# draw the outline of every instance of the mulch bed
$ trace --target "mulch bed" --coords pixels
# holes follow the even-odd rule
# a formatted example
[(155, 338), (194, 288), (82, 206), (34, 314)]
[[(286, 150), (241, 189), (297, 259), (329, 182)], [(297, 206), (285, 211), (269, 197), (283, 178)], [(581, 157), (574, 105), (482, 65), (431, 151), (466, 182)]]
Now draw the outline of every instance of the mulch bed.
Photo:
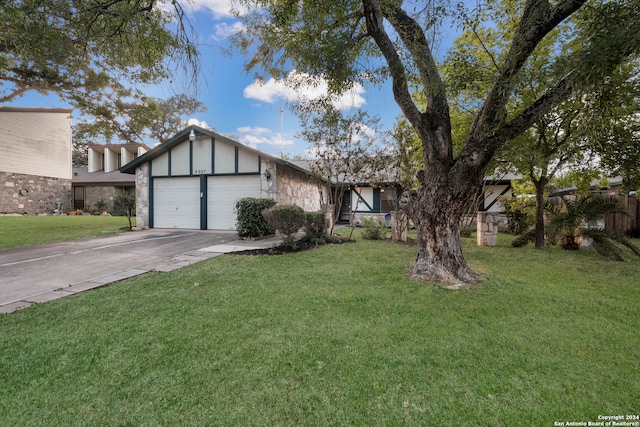
[(337, 238), (333, 238), (331, 239), (303, 239), (295, 242), (294, 245), (282, 245), (271, 248), (247, 250), (245, 251), (241, 251), (230, 253), (234, 255), (279, 255), (304, 251), (313, 249), (329, 244), (341, 244), (354, 241), (352, 240)]

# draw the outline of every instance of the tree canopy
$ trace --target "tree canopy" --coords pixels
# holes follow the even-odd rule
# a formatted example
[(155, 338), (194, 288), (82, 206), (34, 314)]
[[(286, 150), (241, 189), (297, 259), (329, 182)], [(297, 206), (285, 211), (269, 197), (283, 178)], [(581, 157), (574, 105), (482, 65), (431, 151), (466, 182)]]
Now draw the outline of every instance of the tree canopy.
[[(606, 173), (605, 169), (612, 169), (612, 174), (619, 168), (608, 152), (631, 156), (638, 152), (638, 142), (630, 144), (628, 138), (606, 134), (611, 129), (628, 130), (637, 127), (638, 120), (631, 117), (630, 112), (640, 110), (640, 97), (638, 97), (637, 65), (631, 60), (620, 64), (609, 73), (605, 80), (581, 85), (542, 115), (526, 130), (496, 152), (494, 160), (498, 170), (518, 173), (528, 178), (535, 185), (537, 209), (536, 232), (536, 248), (544, 249), (544, 207), (546, 186), (562, 175), (565, 184), (571, 176), (582, 180), (587, 177), (596, 178), (599, 171)], [(454, 42), (454, 49), (444, 61), (443, 71), (452, 103), (452, 110), (472, 118), (477, 113), (481, 102), (492, 81), (492, 75), (509, 46), (504, 35), (514, 33), (516, 21), (510, 20), (488, 22), (476, 19), (465, 21), (463, 34)], [(580, 39), (573, 39), (571, 31), (562, 31), (562, 27), (553, 30), (537, 46), (522, 69), (520, 78), (514, 87), (513, 94), (507, 106), (507, 114), (515, 115), (542, 96), (558, 70), (566, 75), (570, 70), (563, 71), (562, 60), (581, 48)], [(489, 3), (480, 14), (490, 16), (503, 16), (518, 6), (518, 2), (513, 0)], [(578, 28), (581, 24), (581, 16), (577, 15), (562, 26)], [(608, 164), (601, 162), (605, 155)]]
[(145, 105), (142, 93), (132, 88), (142, 85), (155, 84), (177, 76), (176, 69), (182, 67), (187, 82), (194, 82), (198, 54), (196, 46), (190, 39), (190, 31), (179, 2), (173, 1), (169, 10), (159, 0), (5, 0), (0, 5), (0, 81), (0, 103), (8, 103), (30, 91), (46, 94), (55, 94), (82, 112), (104, 120), (111, 114), (117, 114), (118, 108), (134, 104)]
[[(499, 15), (483, 14), (483, 10), (497, 4), (499, 0), (477, 0), (472, 10), (452, 8), (445, 1), (405, 2), (394, 0), (301, 1), (239, 0), (249, 10), (244, 16), (246, 31), (236, 36), (236, 46), (248, 56), (247, 66), (278, 77), (292, 69), (328, 79), (332, 90), (341, 91), (358, 81), (379, 82), (390, 77), (395, 101), (421, 141), (423, 154), (424, 171), (418, 174), (419, 189), (403, 198), (403, 206), (412, 218), (418, 232), (418, 253), (411, 277), (430, 281), (451, 283), (455, 286), (477, 282), (478, 276), (466, 265), (460, 245), (460, 222), (481, 186), (487, 168), (498, 150), (505, 147), (570, 95), (602, 83), (622, 63), (636, 56), (640, 48), (640, 0), (525, 0), (508, 2), (511, 7)], [(454, 153), (447, 83), (435, 58), (431, 38), (446, 19), (459, 23), (487, 20), (505, 22), (505, 30), (495, 34), (506, 47), (493, 59), (495, 66), (485, 72), (486, 84), (481, 89), (477, 110), (461, 150)], [(555, 31), (562, 31), (568, 43), (575, 43), (575, 48), (557, 57), (547, 58), (548, 79), (540, 83), (539, 95), (521, 103), (513, 103), (517, 89), (526, 79), (526, 67), (538, 48)], [(474, 67), (475, 55), (459, 52), (459, 68)], [(424, 106), (415, 102), (414, 87), (425, 98)]]

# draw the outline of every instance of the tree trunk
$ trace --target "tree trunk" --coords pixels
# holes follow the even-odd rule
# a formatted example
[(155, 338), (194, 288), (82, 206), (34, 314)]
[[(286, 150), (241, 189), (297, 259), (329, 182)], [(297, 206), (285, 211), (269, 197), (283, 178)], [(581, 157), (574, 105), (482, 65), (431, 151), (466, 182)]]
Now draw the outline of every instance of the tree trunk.
[(536, 191), (536, 210), (535, 233), (535, 248), (541, 250), (545, 249), (545, 222), (544, 218), (545, 204), (544, 191), (548, 180), (544, 177), (542, 177), (537, 180), (533, 179)]
[(401, 208), (409, 214), (417, 230), (417, 238), (418, 248), (415, 266), (408, 274), (411, 278), (439, 284), (449, 288), (457, 288), (477, 283), (479, 278), (468, 266), (462, 252), (460, 237), (460, 230), (462, 217), (467, 211), (470, 203), (473, 203), (477, 186), (473, 183), (477, 180), (471, 179), (465, 182), (457, 181), (453, 187), (431, 183), (423, 182), (419, 190), (404, 194), (400, 202)]

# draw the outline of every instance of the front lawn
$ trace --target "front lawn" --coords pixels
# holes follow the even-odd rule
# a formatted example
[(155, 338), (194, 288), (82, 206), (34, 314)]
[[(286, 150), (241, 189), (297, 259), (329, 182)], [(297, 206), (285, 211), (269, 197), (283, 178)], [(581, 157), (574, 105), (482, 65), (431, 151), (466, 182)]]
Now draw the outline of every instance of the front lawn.
[(100, 236), (128, 231), (128, 219), (123, 216), (92, 216), (86, 215), (72, 216), (63, 215), (59, 216), (0, 216), (0, 249), (40, 244), (89, 237)]
[(280, 256), (251, 256), (225, 255), (169, 273), (151, 273), (107, 287), (0, 316), (0, 425), (70, 425), (371, 426), (553, 426), (555, 422), (596, 422), (599, 415), (640, 414), (640, 260), (622, 263), (607, 261), (592, 252), (567, 253), (556, 248), (542, 252), (530, 248), (512, 249), (507, 238), (494, 248), (478, 248), (472, 239), (465, 240), (465, 253), (471, 265), (489, 278), (472, 290), (448, 291), (406, 279), (416, 248), (371, 240), (321, 247), (316, 250)]

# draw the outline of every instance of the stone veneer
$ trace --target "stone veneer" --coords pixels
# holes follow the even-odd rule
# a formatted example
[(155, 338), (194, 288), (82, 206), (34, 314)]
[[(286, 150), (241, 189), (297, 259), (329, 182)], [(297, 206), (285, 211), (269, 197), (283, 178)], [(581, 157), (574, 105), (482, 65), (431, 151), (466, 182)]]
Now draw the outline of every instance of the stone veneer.
[[(56, 178), (7, 172), (0, 172), (0, 191), (2, 192), (0, 198), (0, 213), (37, 214), (50, 214), (54, 213), (57, 202), (62, 203), (62, 208), (65, 212), (72, 209), (71, 192), (71, 179)], [(21, 190), (26, 190), (28, 194), (21, 194)]]
[(120, 215), (120, 212), (116, 212), (115, 201), (116, 192), (122, 191), (126, 191), (127, 186), (85, 186), (85, 210), (95, 208), (97, 202), (101, 199), (107, 204), (105, 210), (113, 215)]
[[(296, 170), (278, 164), (276, 178), (277, 182), (276, 195), (275, 199), (278, 204), (294, 204), (309, 212), (317, 211), (321, 211), (321, 203), (320, 186), (308, 175)], [(325, 195), (328, 190), (325, 187)]]
[(149, 163), (145, 163), (137, 168), (135, 174), (136, 213), (136, 228), (141, 229), (149, 228)]
[(499, 228), (498, 224), (500, 220), (499, 214), (488, 213), (484, 212), (477, 212), (477, 246), (497, 246), (497, 239)]

